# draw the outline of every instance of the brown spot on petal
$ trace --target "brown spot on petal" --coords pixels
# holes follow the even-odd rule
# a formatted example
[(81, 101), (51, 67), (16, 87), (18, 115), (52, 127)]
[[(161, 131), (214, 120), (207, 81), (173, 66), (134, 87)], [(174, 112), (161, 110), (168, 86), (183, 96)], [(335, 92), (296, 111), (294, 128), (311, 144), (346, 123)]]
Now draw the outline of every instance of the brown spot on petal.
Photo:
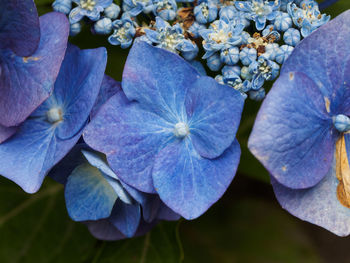
[(326, 97), (324, 97), (325, 102), (325, 106), (328, 113), (330, 113), (330, 100)]
[(339, 181), (339, 183), (337, 187), (337, 197), (340, 203), (344, 206), (348, 208), (350, 208), (350, 169), (347, 155), (345, 141), (344, 136), (343, 136), (337, 141), (336, 146), (336, 174), (337, 178)]
[(30, 61), (36, 61), (40, 60), (40, 57), (24, 57), (22, 58), (24, 63), (28, 63)]

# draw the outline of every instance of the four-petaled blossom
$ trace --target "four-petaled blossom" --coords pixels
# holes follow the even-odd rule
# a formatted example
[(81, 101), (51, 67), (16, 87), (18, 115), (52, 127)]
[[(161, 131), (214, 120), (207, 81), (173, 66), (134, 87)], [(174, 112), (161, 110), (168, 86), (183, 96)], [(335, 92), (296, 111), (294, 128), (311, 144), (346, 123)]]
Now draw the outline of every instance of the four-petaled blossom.
[(71, 0), (78, 5), (78, 6), (71, 10), (69, 14), (69, 18), (71, 23), (73, 24), (78, 22), (84, 17), (86, 17), (93, 21), (96, 21), (100, 19), (100, 15), (104, 10), (106, 8), (112, 4), (114, 0)]
[(347, 11), (325, 25), (303, 40), (295, 49), (282, 68), (281, 74), (266, 98), (258, 114), (248, 145), (253, 154), (258, 158), (271, 174), (271, 180), (277, 198), (283, 207), (296, 216), (302, 219), (321, 226), (338, 235), (344, 236), (350, 234), (350, 169), (349, 165), (350, 155), (350, 60), (348, 55), (350, 46), (350, 11)]
[[(106, 64), (107, 56), (105, 48), (101, 48), (93, 50), (85, 50), (81, 51), (76, 47), (70, 45), (67, 49), (65, 57), (60, 69), (60, 72), (56, 80), (54, 90), (50, 97), (33, 112), (29, 117), (18, 129), (17, 133), (0, 145), (0, 174), (16, 183), (28, 193), (36, 192), (40, 187), (48, 171), (66, 155), (77, 142), (81, 135), (82, 131), (88, 120), (90, 112), (96, 100), (103, 77)], [(62, 14), (55, 13), (42, 16), (40, 22), (48, 27), (43, 32), (53, 36), (55, 40), (59, 35), (68, 36), (68, 24), (64, 27), (59, 29), (63, 32), (58, 32), (54, 16)], [(51, 55), (54, 50), (50, 49)]]
[(164, 21), (161, 17), (156, 17), (155, 30), (145, 29), (146, 36), (149, 41), (157, 46), (157, 47), (162, 48), (175, 53), (179, 53), (181, 52), (184, 57), (189, 60), (193, 59), (197, 55), (198, 51), (197, 45), (190, 40), (185, 38), (183, 28), (178, 24), (171, 26), (168, 22)]
[(330, 17), (329, 15), (322, 14), (319, 10), (318, 3), (313, 0), (302, 0), (299, 7), (294, 3), (289, 3), (287, 6), (287, 10), (289, 14), (292, 18), (295, 25), (301, 29), (301, 33), (303, 37), (306, 37), (318, 28), (329, 21)]
[(192, 219), (201, 215), (223, 195), (233, 178), (239, 161), (240, 148), (235, 136), (239, 123), (244, 101), (240, 93), (227, 86), (218, 84), (214, 79), (201, 75), (189, 64), (176, 54), (152, 46), (142, 41), (136, 41), (130, 52), (123, 73), (122, 87), (128, 101), (122, 103), (117, 95), (110, 98), (101, 108), (85, 129), (83, 134), (85, 142), (94, 149), (107, 155), (108, 164), (123, 182), (143, 192), (158, 194), (160, 198), (169, 208), (187, 219)]
[(217, 16), (218, 10), (216, 2), (212, 0), (200, 0), (196, 6), (195, 5), (194, 12), (193, 10), (197, 22), (204, 24), (211, 22), (215, 20)]
[(258, 30), (262, 30), (265, 28), (267, 20), (272, 21), (277, 17), (278, 12), (277, 12), (280, 6), (280, 0), (274, 0), (270, 1), (266, 0), (250, 0), (246, 1), (236, 1), (235, 3), (235, 7), (240, 11), (242, 11), (246, 13), (248, 18), (254, 21), (255, 21), (255, 25)]
[(241, 44), (242, 40), (241, 34), (245, 26), (241, 24), (236, 24), (231, 21), (227, 20), (224, 16), (221, 20), (217, 20), (210, 24), (209, 28), (204, 30), (200, 31), (200, 35), (202, 36), (203, 40), (203, 47), (206, 52), (203, 58), (205, 59), (211, 56), (216, 52)]
[(115, 45), (119, 45), (124, 49), (130, 47), (133, 41), (134, 36), (136, 32), (133, 22), (131, 18), (128, 13), (124, 13), (121, 19), (117, 20), (115, 20), (112, 24), (114, 30), (113, 34), (109, 36), (108, 40), (110, 44)]

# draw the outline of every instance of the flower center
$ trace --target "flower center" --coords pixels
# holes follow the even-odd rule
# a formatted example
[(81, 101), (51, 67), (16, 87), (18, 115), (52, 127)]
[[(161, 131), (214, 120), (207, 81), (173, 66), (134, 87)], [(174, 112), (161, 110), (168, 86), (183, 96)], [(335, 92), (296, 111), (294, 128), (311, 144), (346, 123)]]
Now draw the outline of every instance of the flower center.
[(96, 4), (97, 3), (93, 0), (81, 0), (80, 2), (80, 6), (84, 9), (91, 11), (93, 11), (94, 8)]
[(253, 12), (257, 14), (259, 16), (260, 16), (264, 15), (266, 11), (265, 12), (265, 7), (264, 3), (255, 2), (254, 0), (252, 7)]
[(336, 129), (340, 132), (346, 132), (350, 131), (350, 119), (349, 117), (342, 114), (338, 114), (337, 116), (333, 117), (333, 122)]
[(183, 138), (189, 134), (190, 132), (189, 133), (189, 128), (187, 124), (183, 122), (180, 122), (176, 124), (174, 128), (174, 132), (175, 136), (179, 138)]
[(57, 123), (63, 120), (62, 112), (61, 108), (57, 107), (54, 107), (50, 109), (50, 110), (46, 112), (47, 118), (47, 120), (51, 123)]

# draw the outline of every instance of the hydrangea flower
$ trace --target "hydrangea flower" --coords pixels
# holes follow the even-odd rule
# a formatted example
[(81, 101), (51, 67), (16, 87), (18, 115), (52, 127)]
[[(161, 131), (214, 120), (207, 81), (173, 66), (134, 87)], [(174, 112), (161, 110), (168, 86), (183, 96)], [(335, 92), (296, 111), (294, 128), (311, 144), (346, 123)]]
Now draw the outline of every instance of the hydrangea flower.
[(176, 54), (152, 46), (142, 41), (136, 41), (130, 51), (123, 73), (122, 88), (128, 100), (126, 104), (121, 103), (118, 97), (114, 96), (105, 103), (88, 125), (83, 134), (85, 142), (95, 150), (106, 154), (109, 165), (123, 182), (143, 192), (157, 194), (169, 208), (187, 219), (197, 218), (222, 196), (233, 178), (239, 161), (240, 149), (235, 137), (243, 106), (244, 100), (240, 93), (229, 87), (219, 84), (213, 79), (199, 74), (195, 69)]
[(96, 22), (94, 25), (94, 33), (105, 35), (110, 33), (111, 32), (113, 27), (112, 22), (113, 21), (109, 18), (105, 17), (97, 21)]
[[(68, 32), (68, 21), (63, 14), (55, 13), (48, 14), (40, 18), (40, 27), (36, 24), (38, 19), (33, 2), (29, 1), (2, 1), (0, 7), (5, 8), (2, 15), (6, 18), (0, 21), (0, 87), (0, 143), (4, 141), (17, 130), (16, 126), (20, 125), (51, 93), (62, 62), (67, 44)], [(25, 54), (31, 56), (21, 56)], [(19, 2), (23, 4), (18, 6)]]
[(275, 54), (275, 59), (277, 63), (282, 64), (283, 64), (290, 55), (294, 49), (294, 47), (292, 46), (287, 45), (284, 45), (280, 46)]
[(185, 38), (183, 29), (178, 23), (172, 26), (161, 18), (156, 16), (155, 30), (145, 29), (146, 36), (150, 42), (156, 45), (157, 47), (162, 48), (175, 53), (182, 53), (186, 59), (192, 60), (198, 53), (198, 49), (197, 45), (190, 40)]
[(266, 80), (273, 80), (278, 76), (279, 72), (279, 68), (280, 68), (278, 64), (272, 61), (261, 56), (260, 56), (257, 61), (255, 61), (249, 65), (249, 71), (251, 75), (252, 73), (251, 87), (253, 90), (257, 90), (261, 88)]
[(131, 18), (128, 13), (124, 13), (121, 19), (113, 21), (112, 26), (113, 24), (114, 31), (112, 35), (108, 38), (109, 43), (113, 45), (119, 45), (124, 49), (130, 47), (133, 41), (134, 36), (136, 32), (133, 22)]
[(255, 25), (257, 29), (258, 30), (262, 30), (265, 28), (267, 20), (272, 21), (275, 19), (278, 13), (277, 12), (280, 6), (280, 0), (275, 0), (271, 1), (265, 0), (249, 0), (245, 1), (237, 1), (235, 2), (235, 6), (238, 10), (246, 13), (248, 18), (254, 21), (255, 21)]
[(152, 0), (125, 0), (124, 2), (123, 0), (123, 5), (122, 7), (124, 12), (128, 12), (131, 16), (136, 16), (140, 14), (142, 12), (146, 14), (151, 13), (154, 7), (153, 2)]
[(84, 17), (86, 17), (93, 21), (96, 21), (100, 19), (100, 13), (104, 11), (104, 9), (111, 5), (113, 2), (113, 0), (71, 0), (78, 5), (78, 6), (71, 10), (69, 14), (69, 18), (71, 23), (73, 24), (78, 22)]
[[(17, 133), (0, 145), (0, 174), (16, 183), (28, 193), (36, 192), (40, 187), (44, 178), (49, 170), (66, 155), (69, 151), (77, 142), (88, 119), (91, 110), (97, 97), (102, 80), (107, 60), (106, 52), (104, 48), (80, 51), (77, 47), (69, 46), (67, 50), (66, 55), (55, 83), (55, 87), (52, 94), (19, 128)], [(68, 27), (60, 28), (64, 33), (57, 32), (59, 28), (55, 24), (55, 17), (57, 14), (46, 15), (41, 18), (41, 23), (45, 24), (48, 28), (41, 32), (51, 35), (54, 30), (54, 39), (57, 40), (60, 34), (67, 35), (68, 31)], [(51, 55), (54, 49), (50, 49)]]
[(294, 215), (302, 219), (321, 226), (338, 235), (344, 236), (350, 234), (350, 196), (349, 179), (350, 169), (349, 165), (350, 143), (349, 125), (350, 105), (350, 62), (348, 52), (350, 45), (350, 11), (347, 11), (325, 25), (303, 40), (295, 49), (282, 68), (280, 76), (267, 96), (258, 114), (249, 142), (249, 147), (253, 154), (258, 158), (271, 174), (271, 181), (278, 200), (282, 206)]
[(214, 1), (210, 0), (200, 0), (194, 8), (194, 11), (193, 11), (197, 22), (204, 24), (214, 21), (216, 19), (218, 11), (217, 5)]
[(55, 0), (52, 5), (54, 11), (60, 12), (66, 14), (67, 16), (70, 12), (72, 8), (72, 0)]
[[(137, 190), (119, 180), (118, 176), (109, 167), (103, 155), (93, 151), (86, 144), (77, 144), (67, 156), (57, 165), (52, 169), (49, 175), (57, 181), (65, 185), (65, 200), (68, 213), (73, 220), (85, 223), (88, 227), (90, 231), (96, 238), (104, 240), (117, 240), (127, 238), (144, 234), (148, 231), (160, 220), (177, 220), (181, 217), (165, 206), (161, 201), (157, 195), (144, 193)], [(114, 92), (116, 94), (120, 92), (120, 85), (116, 85)], [(125, 99), (125, 95), (120, 95), (121, 100)], [(117, 84), (114, 80), (111, 84)]]
[(288, 45), (292, 46), (296, 46), (300, 41), (301, 40), (301, 36), (299, 30), (292, 28), (290, 28), (284, 33), (283, 38), (284, 42)]
[(216, 52), (241, 44), (242, 40), (241, 34), (244, 28), (244, 25), (240, 24), (237, 25), (228, 20), (224, 17), (223, 19), (217, 20), (210, 24), (209, 28), (201, 31), (200, 33), (203, 39), (203, 47), (206, 52), (203, 58), (205, 59), (211, 56)]
[(294, 3), (288, 3), (287, 9), (289, 14), (292, 18), (295, 25), (301, 29), (301, 33), (303, 37), (306, 37), (315, 30), (324, 24), (329, 21), (330, 17), (329, 15), (321, 14), (319, 10), (318, 3), (313, 0), (302, 0), (299, 7)]
[(290, 17), (288, 13), (282, 12), (278, 12), (278, 13), (274, 21), (274, 28), (279, 31), (285, 31), (287, 30), (293, 26), (293, 22), (291, 17)]
[(154, 0), (153, 3), (153, 12), (155, 16), (158, 16), (167, 21), (171, 21), (172, 20), (176, 17), (177, 5), (175, 0)]
[(228, 20), (232, 21), (237, 24), (243, 24), (245, 28), (246, 26), (247, 28), (250, 24), (250, 23), (245, 12), (239, 11), (233, 5), (229, 5), (227, 6), (221, 6), (219, 13), (220, 18), (224, 18), (224, 16), (226, 20)]

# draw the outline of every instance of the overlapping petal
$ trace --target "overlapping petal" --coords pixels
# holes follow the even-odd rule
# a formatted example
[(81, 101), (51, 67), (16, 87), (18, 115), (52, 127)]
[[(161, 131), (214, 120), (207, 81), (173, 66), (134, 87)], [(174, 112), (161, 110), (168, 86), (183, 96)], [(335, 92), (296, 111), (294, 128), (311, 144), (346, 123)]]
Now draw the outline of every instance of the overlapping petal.
[(350, 234), (350, 210), (339, 202), (337, 195), (337, 189), (339, 182), (336, 176), (335, 159), (331, 168), (325, 177), (316, 186), (306, 189), (290, 189), (278, 183), (275, 179), (271, 178), (271, 182), (276, 196), (282, 207), (295, 216), (296, 216), (303, 220), (319, 225), (340, 236), (346, 236)]
[(335, 142), (338, 134), (333, 128), (332, 120), (327, 111), (327, 102), (315, 83), (308, 76), (303, 73), (297, 72), (289, 72), (281, 75), (274, 85), (264, 102), (258, 114), (248, 145), (253, 154), (257, 157), (278, 182), (290, 188), (307, 188), (315, 185), (324, 177), (331, 167), (335, 146)]
[(106, 218), (110, 216), (114, 205), (118, 197), (117, 193), (113, 189), (98, 169), (88, 164), (82, 164), (74, 169), (74, 170), (68, 178), (65, 188), (66, 207), (71, 218), (76, 221), (96, 220)]
[(153, 177), (154, 185), (161, 199), (173, 210), (187, 219), (193, 219), (198, 217), (202, 214), (223, 195), (229, 185), (234, 177), (239, 162), (240, 154), (240, 148), (236, 139), (231, 146), (226, 150), (220, 158), (211, 160), (202, 157), (198, 154), (189, 140), (183, 143), (175, 142), (167, 146), (158, 153), (153, 169)]
[(10, 137), (17, 131), (17, 127), (7, 127), (0, 125), (0, 143), (4, 142), (6, 140)]
[(136, 41), (131, 50), (124, 68), (122, 83), (123, 90), (129, 100), (135, 100), (141, 103), (143, 108), (148, 109), (168, 121), (176, 122), (179, 120), (185, 121), (186, 116), (184, 106), (184, 101), (188, 88), (195, 79), (200, 77), (198, 72), (189, 64), (184, 62), (182, 58), (177, 55), (162, 49), (155, 50), (152, 46), (142, 41)]
[(53, 128), (50, 123), (46, 122), (41, 119), (34, 118), (28, 120), (20, 127), (18, 132), (11, 138), (0, 145), (0, 174), (5, 177), (13, 181), (23, 188), (26, 192), (33, 193), (39, 189), (46, 174), (51, 167), (62, 158), (74, 145), (79, 138), (79, 136), (77, 136), (68, 141), (63, 141), (55, 137)]
[[(54, 92), (47, 101), (36, 110), (21, 126), (18, 132), (11, 138), (0, 145), (0, 153), (1, 161), (0, 174), (12, 180), (22, 187), (26, 191), (31, 193), (37, 191), (41, 185), (44, 178), (49, 170), (66, 155), (78, 140), (82, 132), (82, 129), (88, 118), (97, 97), (104, 74), (104, 68), (106, 64), (106, 53), (104, 48), (100, 49), (81, 51), (75, 47), (71, 46), (68, 50), (55, 86)], [(63, 119), (53, 123), (49, 121), (47, 113), (51, 108), (59, 108)], [(65, 74), (71, 68), (75, 74)]]
[(213, 79), (208, 77), (201, 77), (196, 80), (188, 91), (185, 102), (187, 115), (189, 119), (189, 124), (192, 141), (196, 150), (202, 157), (209, 158), (215, 158), (219, 156), (231, 145), (234, 140), (236, 132), (238, 128), (243, 108), (244, 100), (243, 96), (237, 91), (228, 86), (222, 85), (218, 83)]
[(140, 223), (141, 217), (141, 208), (139, 204), (126, 204), (122, 201), (118, 200), (115, 205), (115, 207), (111, 216), (109, 220), (119, 231), (127, 237), (131, 237), (134, 236)]
[[(302, 72), (312, 79), (320, 90), (323, 96), (328, 98), (330, 102), (330, 112), (334, 114), (338, 113), (345, 101), (349, 106), (350, 96), (349, 82), (344, 80), (344, 76), (348, 76), (350, 72), (349, 63), (350, 57), (350, 53), (348, 52), (350, 39), (350, 28), (347, 26), (350, 22), (350, 11), (346, 11), (334, 19), (324, 25), (301, 42), (294, 50), (292, 54), (282, 67), (281, 73), (287, 73), (291, 71)], [(346, 114), (350, 114), (350, 110), (348, 106)]]
[(152, 169), (154, 157), (163, 146), (165, 144), (174, 137), (172, 132), (173, 126), (164, 119), (155, 114), (140, 107), (139, 103), (135, 102), (127, 103), (121, 98), (125, 95), (118, 93), (109, 100), (99, 111), (99, 113), (86, 128), (84, 132), (84, 139), (88, 145), (94, 149), (102, 152), (107, 155), (108, 161), (111, 167), (123, 181), (143, 192), (154, 193), (152, 178)]
[(62, 60), (63, 60), (67, 45), (67, 41), (69, 30), (69, 25), (68, 21), (64, 15), (59, 13), (49, 13), (40, 17), (41, 38), (39, 46), (35, 53), (28, 57), (22, 57), (16, 56), (11, 50), (0, 50), (0, 67), (1, 71), (0, 78), (0, 124), (9, 127), (18, 125), (26, 119), (43, 101), (49, 97), (52, 92), (56, 78), (59, 72)]
[(36, 7), (33, 0), (0, 0), (0, 8), (1, 12), (0, 17), (0, 49), (10, 49), (18, 55), (23, 57), (32, 55), (38, 47), (40, 38), (40, 32), (39, 19)]

